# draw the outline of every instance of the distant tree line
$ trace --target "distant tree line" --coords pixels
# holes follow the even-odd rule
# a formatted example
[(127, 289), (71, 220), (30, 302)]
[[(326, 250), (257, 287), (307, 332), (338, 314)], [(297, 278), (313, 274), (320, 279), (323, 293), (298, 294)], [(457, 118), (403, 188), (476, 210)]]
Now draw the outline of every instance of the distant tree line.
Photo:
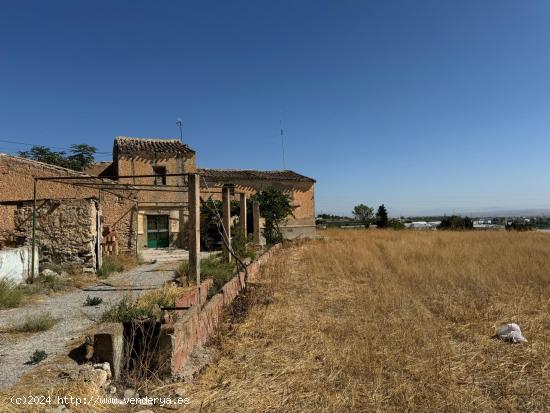
[(373, 208), (364, 204), (360, 204), (355, 206), (352, 213), (356, 221), (358, 222), (366, 228), (369, 228), (371, 224), (375, 224), (377, 228), (382, 228), (403, 229), (404, 225), (397, 219), (389, 219), (388, 212), (384, 204), (380, 205), (375, 214)]
[(446, 216), (442, 218), (440, 223), (437, 228), (439, 229), (452, 230), (468, 230), (473, 229), (473, 223), (472, 219), (468, 217), (463, 217), (454, 215), (448, 217)]

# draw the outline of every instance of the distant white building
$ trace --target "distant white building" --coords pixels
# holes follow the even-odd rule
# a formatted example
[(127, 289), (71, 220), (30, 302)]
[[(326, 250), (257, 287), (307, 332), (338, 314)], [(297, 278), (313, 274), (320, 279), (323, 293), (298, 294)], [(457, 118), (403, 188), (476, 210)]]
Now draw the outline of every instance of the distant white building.
[(417, 222), (407, 223), (405, 225), (406, 227), (412, 229), (423, 229), (427, 230), (431, 229), (435, 229), (440, 222), (433, 222), (419, 221), (415, 221)]

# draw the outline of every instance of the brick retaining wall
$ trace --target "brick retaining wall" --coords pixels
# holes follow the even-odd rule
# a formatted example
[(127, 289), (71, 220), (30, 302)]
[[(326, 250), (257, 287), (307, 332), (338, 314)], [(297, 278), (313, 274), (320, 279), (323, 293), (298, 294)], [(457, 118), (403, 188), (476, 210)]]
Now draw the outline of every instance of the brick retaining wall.
[[(177, 375), (183, 370), (193, 350), (197, 347), (203, 345), (218, 327), (222, 318), (224, 307), (231, 304), (245, 286), (245, 273), (241, 272), (223, 286), (220, 292), (212, 297), (205, 305), (193, 306), (173, 323), (163, 324), (161, 331), (161, 339), (162, 347), (160, 351), (162, 359), (161, 365), (165, 366), (162, 372)], [(276, 250), (280, 248), (280, 244), (273, 247), (253, 262), (247, 266), (249, 282), (257, 277), (261, 265), (267, 261)], [(201, 305), (202, 303), (202, 287), (201, 290)]]
[[(169, 312), (165, 317), (160, 329), (158, 353), (158, 364), (161, 375), (177, 375), (182, 372), (194, 349), (205, 344), (207, 340), (217, 329), (222, 319), (224, 307), (230, 305), (245, 286), (245, 273), (241, 272), (222, 287), (219, 293), (207, 300), (209, 290), (213, 283), (213, 279), (207, 279), (200, 283), (200, 293), (199, 306), (196, 305), (196, 290), (190, 291), (176, 300), (175, 307), (180, 308)], [(124, 349), (122, 345), (112, 345), (122, 338), (122, 324), (114, 323), (120, 326), (114, 334), (113, 325), (99, 325), (94, 336), (95, 362), (111, 362), (118, 361), (112, 366), (114, 376), (118, 378)], [(274, 246), (253, 262), (247, 265), (248, 280), (252, 281), (257, 278), (261, 265), (265, 263), (280, 246), (279, 244)], [(102, 345), (107, 342), (112, 344)], [(182, 307), (190, 307), (183, 310)]]

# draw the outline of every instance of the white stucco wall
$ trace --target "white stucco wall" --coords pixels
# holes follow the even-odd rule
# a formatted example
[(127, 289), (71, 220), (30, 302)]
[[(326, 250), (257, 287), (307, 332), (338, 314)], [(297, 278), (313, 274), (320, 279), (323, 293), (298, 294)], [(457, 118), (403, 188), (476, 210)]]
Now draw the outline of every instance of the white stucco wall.
[[(26, 246), (24, 247), (0, 250), (0, 278), (9, 278), (17, 282), (24, 282), (31, 274), (31, 246)], [(36, 249), (35, 264), (35, 274), (38, 274), (38, 249)]]

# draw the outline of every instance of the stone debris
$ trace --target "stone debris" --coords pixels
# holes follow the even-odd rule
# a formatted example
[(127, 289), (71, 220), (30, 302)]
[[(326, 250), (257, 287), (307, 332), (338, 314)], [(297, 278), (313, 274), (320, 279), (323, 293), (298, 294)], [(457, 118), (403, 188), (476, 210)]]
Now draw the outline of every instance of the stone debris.
[(59, 274), (56, 272), (50, 269), (44, 269), (41, 273), (42, 276), (47, 277), (59, 277)]
[(98, 363), (93, 365), (94, 369), (100, 369), (106, 371), (109, 379), (111, 378), (111, 369), (110, 364), (109, 362), (105, 362), (103, 363)]
[(90, 382), (95, 384), (99, 387), (103, 387), (107, 388), (110, 384), (111, 372), (109, 362), (92, 365), (90, 364), (86, 364), (81, 367), (79, 371), (79, 377), (86, 382)]
[(496, 337), (506, 342), (515, 343), (525, 343), (529, 341), (525, 338), (522, 334), (520, 327), (515, 323), (509, 323), (507, 324), (503, 324), (496, 327), (495, 330)]
[(123, 398), (126, 399), (133, 398), (137, 397), (137, 395), (136, 391), (130, 388), (124, 390), (123, 394)]

